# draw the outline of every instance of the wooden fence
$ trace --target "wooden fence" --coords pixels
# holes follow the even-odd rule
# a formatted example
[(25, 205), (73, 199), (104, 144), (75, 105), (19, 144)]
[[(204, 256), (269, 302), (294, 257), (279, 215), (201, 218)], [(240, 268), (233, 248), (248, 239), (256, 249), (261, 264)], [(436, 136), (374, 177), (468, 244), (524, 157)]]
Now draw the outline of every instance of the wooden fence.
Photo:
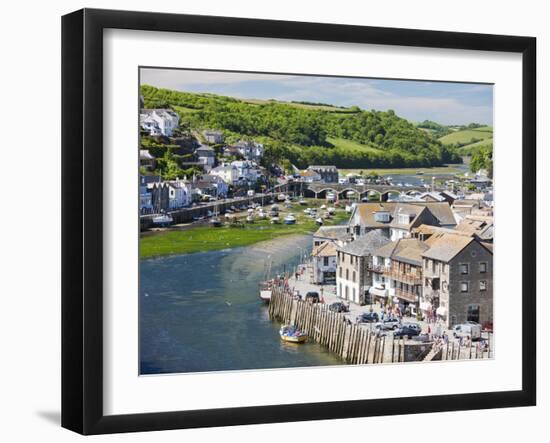
[[(343, 314), (330, 311), (327, 305), (318, 303), (310, 303), (288, 294), (281, 288), (273, 288), (269, 309), (270, 319), (279, 321), (284, 324), (292, 324), (308, 334), (310, 340), (314, 340), (350, 364), (388, 363), (410, 361), (451, 360), (478, 358), (487, 358), (490, 353), (478, 350), (475, 346), (466, 347), (450, 342), (446, 345), (435, 345), (429, 344), (422, 347), (423, 343), (407, 344), (405, 338), (395, 338), (391, 335), (380, 335), (366, 326), (349, 322)], [(415, 347), (423, 348), (412, 352), (416, 357), (411, 358), (411, 349)], [(409, 352), (404, 352), (407, 345)]]

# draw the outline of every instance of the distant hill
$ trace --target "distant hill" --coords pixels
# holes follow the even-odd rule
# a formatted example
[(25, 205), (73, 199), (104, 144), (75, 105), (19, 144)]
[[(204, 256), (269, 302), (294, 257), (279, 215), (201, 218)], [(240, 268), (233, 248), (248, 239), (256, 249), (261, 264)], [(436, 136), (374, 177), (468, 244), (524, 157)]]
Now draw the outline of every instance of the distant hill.
[(170, 107), (179, 114), (182, 129), (190, 132), (206, 129), (222, 130), (227, 142), (231, 143), (243, 138), (253, 139), (265, 145), (264, 162), (268, 164), (284, 160), (302, 168), (312, 164), (331, 164), (345, 168), (393, 167), (425, 167), (460, 162), (460, 157), (454, 148), (444, 144), (433, 134), (398, 116), (392, 111), (365, 111), (356, 106), (345, 108), (323, 103), (299, 102), (281, 102), (274, 100), (239, 99), (211, 94), (190, 93), (157, 88), (143, 84), (141, 91), (146, 108)]

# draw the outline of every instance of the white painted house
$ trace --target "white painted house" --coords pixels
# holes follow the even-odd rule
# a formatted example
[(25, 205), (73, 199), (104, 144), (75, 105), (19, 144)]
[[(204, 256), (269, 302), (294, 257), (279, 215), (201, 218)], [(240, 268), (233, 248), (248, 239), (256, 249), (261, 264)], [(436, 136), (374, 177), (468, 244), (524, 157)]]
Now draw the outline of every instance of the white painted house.
[(191, 190), (189, 185), (186, 181), (182, 180), (177, 180), (173, 181), (166, 182), (168, 189), (169, 209), (177, 209), (185, 207), (190, 205), (192, 200)]
[(224, 182), (230, 185), (234, 184), (238, 181), (239, 173), (238, 169), (234, 166), (230, 164), (224, 164), (211, 169), (210, 174), (220, 177)]
[(142, 109), (140, 112), (140, 125), (143, 129), (148, 131), (150, 135), (157, 135), (172, 136), (173, 132), (179, 125), (179, 116), (174, 111), (167, 109)]
[(337, 256), (337, 245), (331, 241), (327, 241), (314, 248), (312, 252), (313, 276), (313, 283), (318, 284), (328, 284), (336, 282)]

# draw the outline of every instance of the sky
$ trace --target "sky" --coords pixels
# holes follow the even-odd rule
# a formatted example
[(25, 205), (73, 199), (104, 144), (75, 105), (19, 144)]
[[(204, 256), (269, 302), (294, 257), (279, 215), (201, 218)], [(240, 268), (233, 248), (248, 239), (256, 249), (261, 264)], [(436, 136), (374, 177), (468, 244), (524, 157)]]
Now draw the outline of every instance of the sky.
[(444, 124), (465, 124), (473, 122), (492, 125), (493, 121), (493, 86), (484, 84), (356, 78), (242, 73), (234, 72), (141, 68), (141, 83), (159, 87), (188, 92), (210, 93), (248, 99), (274, 99), (284, 101), (305, 101), (330, 104), (338, 106), (358, 106), (363, 109), (385, 111), (392, 108), (399, 116), (412, 121), (432, 120)]

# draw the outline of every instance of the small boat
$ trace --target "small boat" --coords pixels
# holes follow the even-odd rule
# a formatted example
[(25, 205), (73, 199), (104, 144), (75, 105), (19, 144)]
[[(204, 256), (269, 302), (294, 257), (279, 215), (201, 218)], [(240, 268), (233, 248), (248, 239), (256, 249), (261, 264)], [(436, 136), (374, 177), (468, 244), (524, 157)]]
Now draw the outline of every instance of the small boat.
[(295, 343), (303, 343), (307, 341), (308, 335), (304, 332), (300, 331), (296, 326), (292, 325), (285, 325), (280, 328), (279, 334), (282, 340), (286, 342)]
[(267, 213), (262, 210), (259, 212), (258, 213), (258, 217), (261, 219), (266, 219), (267, 217)]
[(299, 204), (303, 206), (306, 205), (307, 205), (307, 201), (302, 198), (302, 199), (299, 200)]
[(324, 204), (320, 206), (321, 211), (322, 210), (326, 209), (326, 205)]
[(336, 211), (337, 210), (333, 207), (329, 207), (328, 206), (327, 211), (330, 215), (333, 215)]
[(424, 175), (424, 171), (418, 171), (417, 170), (416, 175)]
[(279, 194), (277, 198), (278, 198), (279, 201), (285, 201), (287, 197), (286, 196), (285, 194)]
[(306, 214), (310, 214), (311, 210), (311, 208), (307, 208), (302, 211)]
[(263, 282), (260, 286), (260, 291), (259, 296), (262, 301), (266, 303), (269, 303), (271, 299), (272, 291), (271, 283), (268, 280), (267, 282)]
[(173, 223), (173, 217), (167, 214), (161, 214), (153, 217), (152, 221), (154, 225), (165, 226), (169, 225)]
[(345, 210), (347, 213), (351, 213), (352, 211), (352, 207), (350, 205), (346, 205)]
[(329, 192), (328, 194), (327, 192), (326, 199), (329, 201), (334, 201), (336, 200), (336, 196), (335, 193), (331, 192)]
[(255, 211), (251, 208), (249, 208), (247, 212), (249, 213), (247, 214), (251, 214)]
[(322, 225), (323, 223), (323, 219), (320, 217), (318, 217), (315, 221), (318, 225)]
[(210, 222), (214, 227), (221, 227), (222, 225), (222, 223), (220, 219), (216, 216), (211, 219)]
[(252, 215), (248, 215), (246, 218), (246, 222), (249, 223), (254, 223), (254, 217)]
[(296, 219), (292, 213), (289, 213), (284, 219), (284, 223), (288, 225), (297, 223), (296, 222)]
[(272, 224), (276, 224), (280, 223), (280, 220), (278, 216), (275, 216), (271, 218), (271, 222)]

